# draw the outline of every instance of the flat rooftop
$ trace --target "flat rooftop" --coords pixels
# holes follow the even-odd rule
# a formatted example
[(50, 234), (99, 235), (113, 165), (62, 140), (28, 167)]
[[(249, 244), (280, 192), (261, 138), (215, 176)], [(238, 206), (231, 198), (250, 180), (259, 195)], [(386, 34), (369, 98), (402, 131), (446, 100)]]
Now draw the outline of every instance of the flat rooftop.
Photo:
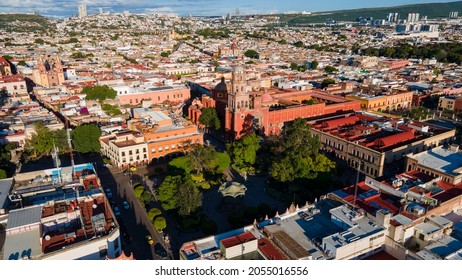
[(418, 161), (419, 164), (427, 167), (442, 173), (445, 173), (452, 176), (457, 176), (462, 174), (462, 153), (445, 148), (440, 146), (441, 147), (436, 147), (431, 150), (426, 151), (410, 156), (409, 157)]

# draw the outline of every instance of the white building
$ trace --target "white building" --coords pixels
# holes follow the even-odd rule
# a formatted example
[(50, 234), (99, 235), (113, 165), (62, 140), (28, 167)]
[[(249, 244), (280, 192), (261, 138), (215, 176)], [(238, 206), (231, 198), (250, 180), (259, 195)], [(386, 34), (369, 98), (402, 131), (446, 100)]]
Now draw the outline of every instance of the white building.
[(82, 3), (78, 5), (78, 12), (79, 18), (82, 18), (87, 16), (87, 13), (86, 4)]

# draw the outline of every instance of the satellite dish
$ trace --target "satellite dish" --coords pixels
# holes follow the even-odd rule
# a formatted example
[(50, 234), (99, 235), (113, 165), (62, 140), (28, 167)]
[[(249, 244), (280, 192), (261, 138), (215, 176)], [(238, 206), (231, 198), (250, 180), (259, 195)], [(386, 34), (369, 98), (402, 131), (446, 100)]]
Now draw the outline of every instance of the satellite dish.
[(48, 235), (44, 235), (46, 236), (44, 237), (46, 241), (48, 241), (52, 238)]

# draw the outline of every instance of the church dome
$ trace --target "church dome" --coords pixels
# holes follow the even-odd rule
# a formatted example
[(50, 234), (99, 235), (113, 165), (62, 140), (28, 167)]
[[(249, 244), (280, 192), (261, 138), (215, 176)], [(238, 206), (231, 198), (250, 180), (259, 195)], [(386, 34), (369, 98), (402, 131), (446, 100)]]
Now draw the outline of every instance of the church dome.
[(214, 89), (217, 92), (227, 92), (227, 87), (224, 77), (222, 77), (221, 80), (221, 82), (216, 85)]

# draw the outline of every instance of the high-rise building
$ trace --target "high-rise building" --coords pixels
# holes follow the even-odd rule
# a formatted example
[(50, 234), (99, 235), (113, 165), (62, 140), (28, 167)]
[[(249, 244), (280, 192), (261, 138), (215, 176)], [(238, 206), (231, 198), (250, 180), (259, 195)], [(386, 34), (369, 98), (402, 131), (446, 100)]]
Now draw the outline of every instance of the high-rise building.
[(240, 11), (238, 7), (236, 10), (236, 17), (239, 17), (240, 15)]
[(82, 18), (87, 16), (86, 4), (82, 3), (78, 5), (78, 10), (79, 18)]
[(449, 18), (454, 19), (458, 17), (458, 11), (452, 11), (451, 13), (450, 11)]
[(420, 17), (419, 13), (409, 13), (408, 15), (407, 22), (417, 22), (419, 21), (419, 17)]
[(390, 22), (397, 22), (399, 19), (399, 14), (397, 13), (388, 13), (387, 16), (387, 21)]
[(98, 9), (99, 13), (98, 11), (99, 15), (101, 15), (103, 14), (103, 9), (101, 8)]

